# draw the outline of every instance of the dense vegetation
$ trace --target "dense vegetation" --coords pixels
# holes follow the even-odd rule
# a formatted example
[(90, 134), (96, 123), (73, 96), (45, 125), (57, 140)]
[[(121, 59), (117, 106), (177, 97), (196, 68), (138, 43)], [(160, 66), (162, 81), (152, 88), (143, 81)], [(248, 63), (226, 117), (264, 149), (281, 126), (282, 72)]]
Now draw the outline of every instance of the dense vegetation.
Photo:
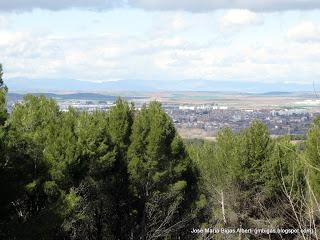
[(307, 140), (298, 145), (291, 144), (290, 137), (271, 139), (266, 125), (254, 120), (249, 128), (238, 134), (226, 129), (220, 132), (216, 142), (192, 141), (185, 144), (179, 136), (171, 120), (156, 101), (138, 111), (126, 101), (119, 99), (109, 112), (80, 112), (71, 108), (66, 112), (60, 112), (56, 102), (44, 97), (26, 96), (23, 102), (15, 106), (11, 115), (7, 114), (5, 100), (7, 89), (2, 80), (2, 68), (0, 70), (0, 239), (75, 239), (79, 240), (132, 239), (317, 239), (317, 234), (241, 233), (227, 235), (191, 234), (192, 228), (253, 228), (318, 229), (320, 222), (319, 208), (320, 186), (320, 119), (315, 120), (308, 133)]

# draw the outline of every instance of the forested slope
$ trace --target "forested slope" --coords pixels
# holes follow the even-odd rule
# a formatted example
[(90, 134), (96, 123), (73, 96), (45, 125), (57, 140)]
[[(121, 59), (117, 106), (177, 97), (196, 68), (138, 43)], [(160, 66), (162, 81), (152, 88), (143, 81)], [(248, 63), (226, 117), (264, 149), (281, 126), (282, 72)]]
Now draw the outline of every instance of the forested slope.
[(56, 102), (41, 96), (26, 96), (22, 103), (16, 105), (10, 115), (6, 113), (5, 97), (7, 90), (2, 80), (1, 70), (0, 85), (0, 239), (77, 239), (81, 240), (126, 239), (311, 239), (317, 239), (317, 233), (311, 234), (300, 233), (296, 234), (232, 234), (228, 235), (192, 234), (192, 228), (253, 228), (318, 229), (320, 222), (319, 200), (320, 194), (320, 120), (316, 118), (308, 133), (308, 139), (299, 146), (293, 145), (287, 137), (272, 140), (266, 126), (254, 120), (249, 128), (240, 133), (233, 133), (227, 129), (221, 131), (215, 143), (204, 142), (184, 143), (177, 133), (173, 123), (157, 102), (152, 102), (138, 111), (126, 101), (118, 99), (115, 106), (108, 112), (80, 112), (70, 108), (68, 112), (61, 112)]

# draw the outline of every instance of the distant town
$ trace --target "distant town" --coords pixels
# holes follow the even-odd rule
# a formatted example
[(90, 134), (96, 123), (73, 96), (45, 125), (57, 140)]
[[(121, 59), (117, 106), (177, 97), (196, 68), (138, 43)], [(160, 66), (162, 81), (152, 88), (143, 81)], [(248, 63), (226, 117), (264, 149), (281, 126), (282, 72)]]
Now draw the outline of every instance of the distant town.
[[(270, 96), (267, 100), (263, 99), (263, 104), (259, 104), (260, 99), (250, 98), (254, 104), (240, 102), (243, 97), (236, 98), (233, 102), (228, 99), (211, 101), (210, 99), (205, 101), (195, 101), (189, 100), (177, 101), (173, 101), (168, 98), (160, 98), (163, 108), (171, 117), (181, 135), (185, 138), (193, 138), (214, 139), (219, 131), (224, 128), (230, 128), (233, 132), (238, 132), (249, 126), (250, 122), (255, 119), (262, 120), (269, 128), (270, 134), (275, 136), (282, 135), (298, 135), (302, 136), (306, 134), (308, 128), (315, 116), (320, 115), (319, 100), (310, 100), (310, 96), (305, 98), (292, 96), (289, 99), (287, 95), (285, 97), (274, 96)], [(66, 95), (44, 94), (56, 100), (62, 112), (63, 111), (68, 111), (69, 107), (73, 107), (81, 111), (85, 110), (92, 112), (96, 110), (103, 111), (108, 111), (115, 103), (117, 97), (94, 94), (72, 94)], [(151, 96), (145, 97), (135, 96), (123, 97), (134, 104), (138, 111), (142, 106), (155, 98)], [(23, 101), (23, 94), (9, 94), (7, 104), (10, 112), (16, 104)], [(281, 99), (281, 104), (264, 104), (269, 98)], [(293, 102), (297, 104), (294, 105), (288, 104)], [(236, 102), (237, 98), (240, 101)]]
[(192, 138), (196, 137), (203, 138), (208, 138), (215, 137), (220, 129), (227, 128), (232, 129), (235, 133), (249, 126), (250, 122), (255, 119), (263, 121), (268, 127), (271, 135), (283, 135), (287, 134), (292, 135), (304, 135), (306, 132), (311, 122), (315, 115), (319, 115), (319, 113), (310, 112), (304, 109), (239, 109), (229, 108), (224, 106), (220, 107), (212, 106), (194, 106), (190, 107), (180, 106), (173, 106), (170, 108), (166, 108), (166, 110), (173, 120), (178, 129), (180, 129), (182, 135), (188, 138)]

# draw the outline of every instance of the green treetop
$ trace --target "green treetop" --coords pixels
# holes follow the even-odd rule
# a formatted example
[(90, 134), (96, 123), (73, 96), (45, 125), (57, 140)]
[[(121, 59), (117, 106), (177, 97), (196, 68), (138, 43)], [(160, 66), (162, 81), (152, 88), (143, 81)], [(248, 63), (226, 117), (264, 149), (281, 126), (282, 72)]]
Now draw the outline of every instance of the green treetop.
[(0, 64), (0, 126), (4, 124), (4, 123), (7, 118), (8, 113), (7, 115), (6, 102), (6, 98), (7, 90), (8, 90), (5, 84), (4, 85), (3, 76), (3, 71), (2, 64)]
[[(137, 220), (139, 228), (138, 236), (142, 239), (154, 236), (172, 236), (174, 232), (179, 235), (177, 229), (181, 228), (183, 224), (183, 216), (191, 211), (190, 207), (197, 194), (196, 189), (197, 184), (190, 160), (187, 155), (183, 144), (176, 131), (172, 121), (169, 117), (162, 109), (160, 103), (152, 101), (148, 107), (143, 107), (136, 117), (133, 126), (131, 140), (131, 144), (129, 150), (129, 162), (128, 169), (132, 183), (132, 187), (137, 200), (137, 205), (140, 206), (137, 210)], [(177, 228), (173, 227), (169, 230), (172, 225)]]

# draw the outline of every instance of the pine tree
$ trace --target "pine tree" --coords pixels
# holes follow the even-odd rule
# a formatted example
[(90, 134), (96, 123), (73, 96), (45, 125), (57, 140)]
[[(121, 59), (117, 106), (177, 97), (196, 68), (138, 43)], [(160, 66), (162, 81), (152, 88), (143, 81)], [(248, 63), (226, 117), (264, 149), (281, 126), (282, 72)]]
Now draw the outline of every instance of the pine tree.
[(268, 160), (270, 153), (272, 149), (272, 142), (269, 134), (268, 129), (262, 122), (258, 121), (253, 121), (248, 129), (246, 129), (241, 140), (243, 144), (240, 149), (241, 153), (241, 166), (244, 171), (241, 175), (242, 183), (242, 188), (245, 190), (249, 189), (254, 191), (259, 189), (252, 189), (260, 186), (263, 181), (261, 173), (263, 173), (263, 169), (264, 165)]
[[(109, 113), (97, 112), (90, 114), (85, 112), (80, 114), (77, 119), (75, 129), (76, 143), (71, 145), (76, 145), (79, 151), (74, 160), (79, 159), (75, 162), (74, 169), (87, 169), (76, 178), (80, 183), (73, 182), (73, 186), (76, 187), (76, 192), (79, 199), (72, 213), (67, 219), (64, 224), (65, 229), (78, 239), (128, 239), (130, 227), (130, 221), (129, 216), (130, 210), (129, 205), (128, 178), (126, 164), (126, 155), (131, 128), (132, 117), (131, 110), (124, 101), (118, 100), (116, 105)], [(82, 162), (85, 164), (77, 165)]]
[(10, 203), (13, 198), (14, 200), (14, 190), (10, 187), (14, 187), (11, 181), (11, 174), (9, 168), (7, 164), (7, 156), (6, 145), (7, 129), (4, 125), (7, 118), (6, 101), (6, 97), (7, 89), (4, 84), (3, 79), (3, 75), (2, 66), (0, 63), (0, 197), (0, 238), (6, 238), (7, 230), (6, 230), (10, 215), (12, 214), (12, 210), (10, 207)]
[(8, 90), (5, 84), (4, 85), (3, 76), (3, 69), (1, 63), (0, 66), (0, 126), (4, 124), (4, 123), (7, 118), (6, 98), (6, 95)]
[(264, 170), (262, 173), (264, 183), (262, 188), (262, 192), (264, 196), (262, 203), (264, 210), (264, 216), (268, 216), (268, 220), (271, 225), (281, 228), (289, 227), (292, 228), (299, 228), (296, 219), (292, 218), (295, 214), (291, 206), (295, 205), (297, 211), (301, 211), (299, 214), (303, 215), (305, 210), (303, 199), (300, 197), (305, 195), (305, 186), (304, 171), (302, 162), (294, 144), (291, 143), (289, 137), (282, 137), (274, 140), (274, 145), (273, 150), (271, 153), (269, 161), (264, 165)]
[(77, 148), (79, 152), (74, 169), (82, 169), (84, 165), (87, 170), (80, 174), (75, 176), (79, 183), (74, 185), (79, 199), (70, 217), (69, 215), (64, 224), (64, 228), (72, 234), (77, 239), (94, 239), (98, 240), (107, 239), (115, 239), (114, 233), (112, 229), (115, 217), (116, 218), (114, 209), (116, 204), (113, 194), (115, 178), (115, 171), (116, 153), (107, 129), (106, 113), (98, 112), (91, 114), (84, 112), (78, 117), (75, 132), (77, 140)]
[(308, 162), (307, 166), (309, 170), (309, 176), (308, 176), (311, 188), (317, 198), (320, 198), (320, 170), (319, 172), (320, 166), (320, 137), (319, 139), (320, 133), (320, 118), (316, 118), (313, 123), (308, 132), (306, 144), (306, 154)]
[[(261, 217), (261, 208), (260, 204), (263, 198), (262, 190), (264, 182), (263, 175), (265, 165), (269, 160), (272, 150), (272, 141), (269, 134), (268, 129), (262, 122), (256, 120), (251, 123), (250, 127), (238, 136), (239, 145), (237, 154), (240, 165), (239, 171), (237, 175), (238, 181), (238, 186), (240, 191), (239, 204), (239, 210), (238, 215), (240, 216), (238, 225), (245, 227), (253, 227)], [(253, 201), (248, 201), (249, 198)]]
[(112, 191), (116, 202), (115, 209), (115, 217), (113, 224), (113, 231), (117, 239), (128, 239), (131, 230), (132, 220), (134, 220), (130, 217), (131, 205), (131, 193), (129, 187), (129, 178), (127, 166), (128, 164), (128, 159), (127, 155), (130, 142), (130, 136), (131, 136), (134, 113), (133, 105), (130, 106), (127, 102), (120, 98), (116, 102), (115, 106), (110, 109), (107, 116), (107, 123), (108, 133), (109, 133), (116, 152), (115, 172), (114, 181), (114, 188)]
[[(55, 220), (50, 210), (50, 201), (46, 191), (50, 177), (49, 173), (50, 165), (44, 157), (44, 149), (54, 130), (55, 123), (59, 114), (59, 108), (55, 102), (42, 96), (36, 97), (30, 95), (24, 98), (24, 102), (15, 107), (8, 121), (8, 134), (7, 141), (8, 155), (7, 164), (13, 186), (5, 186), (13, 191), (12, 198), (11, 211), (13, 215), (10, 216), (13, 233), (17, 239), (34, 239), (40, 236), (51, 235), (55, 228)], [(42, 225), (42, 228), (37, 227), (38, 223)], [(48, 224), (43, 224), (43, 222), (48, 222)]]
[(160, 104), (152, 101), (148, 107), (143, 107), (134, 120), (131, 139), (131, 144), (129, 148), (129, 163), (128, 168), (133, 189), (136, 199), (136, 219), (138, 231), (135, 233), (136, 238), (145, 239), (153, 239), (157, 237), (168, 237), (178, 235), (183, 235), (180, 231), (185, 226), (186, 222), (187, 214), (191, 212), (191, 207), (197, 196), (197, 185), (194, 171), (190, 160), (187, 155), (182, 141), (177, 134), (172, 121), (162, 109)]
[[(317, 117), (309, 129), (307, 136), (306, 146), (304, 159), (305, 159), (304, 166), (305, 164), (306, 177), (305, 175), (306, 183), (306, 192), (309, 212), (311, 212), (311, 218), (314, 223), (319, 222), (320, 216), (320, 212), (319, 208), (320, 204), (320, 148), (320, 118)], [(315, 227), (319, 226), (317, 224)]]

